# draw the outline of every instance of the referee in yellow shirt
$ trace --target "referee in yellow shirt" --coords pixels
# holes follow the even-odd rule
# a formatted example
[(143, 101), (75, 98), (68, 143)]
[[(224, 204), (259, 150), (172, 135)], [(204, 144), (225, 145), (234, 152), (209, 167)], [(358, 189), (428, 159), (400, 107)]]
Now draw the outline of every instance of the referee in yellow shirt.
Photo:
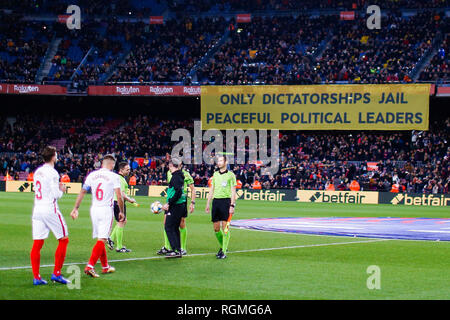
[(208, 197), (205, 211), (209, 214), (211, 199), (213, 199), (211, 214), (211, 219), (213, 223), (215, 233), (221, 247), (220, 248), (216, 256), (219, 259), (225, 259), (230, 236), (229, 224), (234, 213), (236, 200), (236, 178), (234, 173), (227, 170), (227, 160), (225, 156), (222, 155), (217, 157), (217, 165), (219, 170), (214, 173)]

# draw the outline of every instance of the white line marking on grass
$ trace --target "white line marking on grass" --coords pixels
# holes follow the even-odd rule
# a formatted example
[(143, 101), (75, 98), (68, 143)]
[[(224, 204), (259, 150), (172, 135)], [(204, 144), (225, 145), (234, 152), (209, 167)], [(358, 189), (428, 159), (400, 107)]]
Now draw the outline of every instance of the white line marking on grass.
[[(233, 251), (229, 251), (229, 253), (240, 253), (253, 252), (268, 251), (289, 249), (302, 248), (314, 247), (331, 246), (352, 244), (359, 243), (369, 243), (373, 242), (388, 241), (392, 239), (374, 239), (372, 240), (359, 241), (339, 242), (328, 243), (314, 244), (302, 245), (268, 248), (250, 249)], [(109, 260), (109, 262), (116, 262), (137, 261), (157, 259), (165, 258), (165, 256), (153, 256), (149, 257), (133, 258), (121, 259)], [(17, 267), (1, 267), (0, 271), (12, 270), (27, 269), (31, 269), (31, 266), (19, 266)], [(216, 253), (199, 253), (197, 254), (189, 254), (184, 257), (187, 257), (201, 256), (212, 255)], [(87, 262), (76, 262), (74, 263), (65, 263), (64, 266), (75, 265), (80, 265), (87, 264)], [(40, 268), (49, 267), (55, 267), (52, 263), (51, 265), (41, 265)]]

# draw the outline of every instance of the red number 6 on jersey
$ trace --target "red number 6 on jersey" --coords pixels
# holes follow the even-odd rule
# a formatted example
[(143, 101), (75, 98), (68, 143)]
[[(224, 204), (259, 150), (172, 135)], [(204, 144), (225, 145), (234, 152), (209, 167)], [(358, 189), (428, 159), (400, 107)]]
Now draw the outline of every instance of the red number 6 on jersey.
[(95, 195), (96, 195), (96, 199), (99, 201), (101, 201), (103, 198), (103, 191), (100, 187), (102, 183), (99, 183), (98, 187), (97, 187)]

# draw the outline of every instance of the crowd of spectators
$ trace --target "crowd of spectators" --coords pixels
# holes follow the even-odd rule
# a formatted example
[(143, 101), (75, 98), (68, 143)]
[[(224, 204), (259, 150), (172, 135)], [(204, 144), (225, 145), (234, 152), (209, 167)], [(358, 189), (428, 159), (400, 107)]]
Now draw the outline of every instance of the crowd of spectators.
[[(441, 12), (424, 10), (415, 15), (406, 17), (397, 12), (383, 14), (381, 22), (382, 28), (370, 30), (366, 27), (366, 18), (357, 16), (353, 21), (341, 21), (338, 15), (323, 15), (316, 17), (303, 14), (296, 16), (252, 17), (251, 23), (236, 23), (232, 18), (229, 22), (223, 17), (178, 17), (164, 21), (162, 25), (112, 19), (98, 20), (86, 19), (81, 30), (67, 30), (64, 25), (56, 22), (48, 23), (28, 22), (0, 13), (4, 18), (0, 23), (0, 80), (12, 82), (33, 83), (53, 35), (62, 39), (57, 52), (51, 59), (52, 66), (45, 80), (60, 81), (74, 80), (92, 84), (124, 82), (151, 83), (173, 82), (187, 84), (196, 81), (201, 84), (304, 84), (344, 82), (353, 83), (371, 83), (412, 82), (411, 75), (418, 62), (432, 46), (438, 32), (445, 35), (450, 20)], [(448, 41), (445, 40), (436, 55), (421, 73), (419, 80), (428, 81), (448, 81)], [(212, 50), (222, 38), (227, 39), (219, 47)], [(91, 48), (93, 49), (81, 66), (80, 63)], [(436, 9), (444, 2), (437, 1)]]
[[(138, 1), (123, 0), (119, 1), (97, 0), (74, 0), (70, 3), (79, 5), (83, 14), (98, 15), (123, 15), (126, 13), (135, 11), (137, 15), (148, 15), (154, 13), (161, 13), (152, 11), (152, 5), (159, 9), (167, 7), (173, 12), (183, 13), (184, 12), (198, 12), (219, 11), (223, 12), (230, 11), (275, 11), (319, 9), (342, 9), (346, 10), (363, 8), (369, 5), (375, 4), (387, 9), (409, 8), (420, 9), (443, 7), (449, 6), (448, 0), (430, 0), (426, 1), (416, 0), (305, 0), (249, 0), (245, 1), (235, 0), (161, 0), (147, 1), (143, 6), (143, 1)], [(68, 2), (55, 0), (23, 0), (19, 1), (11, 0), (0, 0), (0, 9), (8, 9), (23, 13), (64, 13)]]
[(335, 26), (332, 40), (314, 67), (312, 72), (319, 81), (330, 83), (338, 81), (344, 81), (352, 83), (378, 83), (401, 82), (411, 82), (410, 74), (424, 53), (430, 48), (437, 31), (443, 22), (442, 14), (423, 12), (407, 19), (394, 15), (390, 15), (382, 19), (383, 28), (371, 30), (357, 27), (366, 21), (362, 18), (356, 22), (348, 21), (342, 21)]
[(450, 77), (449, 62), (449, 55), (448, 57), (450, 46), (449, 47), (450, 37), (447, 35), (442, 44), (427, 66), (423, 69), (419, 77), (419, 80), (424, 81), (431, 81), (435, 82), (446, 79), (447, 81)]
[(203, 84), (228, 84), (232, 85), (257, 83), (272, 84), (284, 84), (290, 81), (290, 77), (308, 72), (308, 67), (312, 60), (312, 56), (329, 32), (329, 25), (336, 21), (335, 17), (330, 16), (311, 19), (306, 16), (300, 15), (296, 17), (255, 17), (250, 24), (239, 24), (231, 30), (229, 39), (204, 66), (197, 71), (197, 80)]
[[(265, 188), (283, 188), (324, 190), (332, 184), (336, 190), (348, 190), (350, 183), (355, 179), (363, 190), (390, 191), (395, 184), (401, 191), (423, 193), (449, 193), (450, 171), (450, 148), (448, 139), (450, 131), (450, 118), (432, 124), (430, 131), (422, 132), (310, 132), (287, 131), (280, 133), (280, 147), (279, 170), (275, 175), (268, 174), (265, 168), (256, 164), (231, 165), (230, 169), (234, 171), (244, 188), (253, 188), (256, 180)], [(32, 172), (41, 163), (38, 153), (44, 146), (61, 137), (66, 140), (59, 152), (59, 160), (56, 167), (61, 174), (68, 174), (72, 182), (82, 182), (88, 172), (99, 167), (102, 155), (112, 153), (121, 161), (129, 161), (131, 168), (131, 174), (139, 185), (160, 185), (165, 183), (166, 165), (175, 142), (171, 142), (171, 133), (180, 127), (193, 131), (193, 123), (188, 120), (164, 120), (141, 116), (117, 119), (93, 118), (80, 119), (71, 117), (30, 117), (22, 116), (15, 119), (1, 119), (3, 126), (0, 136), (0, 175), (8, 175), (18, 180), (19, 172)], [(193, 176), (196, 186), (207, 186), (214, 169), (213, 165), (204, 163), (200, 165), (185, 165)], [(202, 149), (209, 144), (204, 141)]]
[(45, 23), (26, 21), (17, 21), (15, 16), (6, 15), (0, 14), (0, 79), (4, 82), (8, 82), (35, 83), (35, 77), (40, 67), (49, 43), (52, 37), (51, 31), (47, 28)]
[(23, 0), (19, 1), (13, 0), (0, 0), (0, 9), (6, 9), (11, 10), (17, 13), (40, 13), (65, 14), (67, 8), (70, 4), (79, 6), (81, 10), (81, 15), (124, 15), (130, 11), (135, 10), (131, 2), (132, 1), (123, 0), (119, 1), (97, 0), (73, 0), (69, 3), (68, 1), (52, 0)]
[(119, 81), (164, 82), (174, 81), (181, 82), (185, 80), (193, 67), (223, 35), (227, 25), (226, 20), (222, 17), (220, 18), (204, 18), (192, 19), (188, 18), (183, 20), (174, 19), (167, 21), (162, 25), (150, 25), (140, 24), (136, 26), (141, 30), (139, 37), (135, 37), (133, 43), (134, 48), (124, 62), (118, 65), (110, 80), (112, 82)]
[(344, 10), (363, 9), (370, 5), (378, 5), (384, 9), (414, 8), (415, 9), (441, 8), (449, 6), (448, 0), (431, 0), (427, 1), (415, 0), (321, 0), (250, 0), (246, 1), (234, 0), (167, 0), (168, 6), (172, 11), (179, 12), (237, 11), (255, 12), (256, 11), (286, 11), (299, 10), (322, 9), (340, 9)]

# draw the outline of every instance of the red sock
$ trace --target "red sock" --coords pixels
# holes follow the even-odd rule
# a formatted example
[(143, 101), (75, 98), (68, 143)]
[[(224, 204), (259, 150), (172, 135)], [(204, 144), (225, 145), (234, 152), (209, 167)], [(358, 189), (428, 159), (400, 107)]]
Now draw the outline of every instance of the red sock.
[(59, 244), (56, 250), (55, 255), (55, 265), (53, 274), (57, 276), (61, 274), (62, 265), (63, 266), (66, 254), (67, 246), (69, 241), (68, 238), (66, 239), (59, 239)]
[(106, 250), (105, 246), (103, 246), (101, 256), (100, 254), (100, 259), (102, 267), (103, 268), (107, 268), (108, 266), (108, 262)]
[(97, 241), (96, 245), (93, 248), (91, 256), (89, 262), (89, 266), (94, 267), (102, 253), (103, 249), (104, 251), (105, 244), (101, 241)]
[(44, 243), (43, 239), (39, 240), (34, 240), (33, 242), (33, 246), (30, 254), (32, 269), (34, 278), (36, 279), (40, 279), (41, 278), (39, 273), (40, 263), (40, 251)]

